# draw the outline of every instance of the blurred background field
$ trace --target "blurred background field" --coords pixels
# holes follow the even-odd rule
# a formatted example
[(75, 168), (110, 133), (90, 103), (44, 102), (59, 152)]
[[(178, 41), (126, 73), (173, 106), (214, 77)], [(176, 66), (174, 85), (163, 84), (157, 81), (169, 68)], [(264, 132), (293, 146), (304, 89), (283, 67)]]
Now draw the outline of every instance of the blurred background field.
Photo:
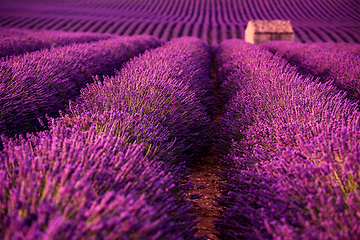
[(250, 19), (266, 20), (283, 19), (290, 20), (293, 26), (295, 35), (295, 42), (337, 42), (360, 43), (360, 2), (355, 0), (206, 0), (155, 0), (151, 1), (145, 0), (105, 0), (101, 1), (93, 0), (64, 0), (60, 1), (38, 0), (2, 0), (0, 4), (0, 26), (30, 29), (59, 30), (74, 32), (86, 32), (107, 33), (119, 35), (129, 35), (148, 34), (164, 40), (168, 40), (182, 36), (191, 36), (198, 37), (212, 45), (217, 44), (226, 39), (237, 38), (244, 39), (245, 28)]

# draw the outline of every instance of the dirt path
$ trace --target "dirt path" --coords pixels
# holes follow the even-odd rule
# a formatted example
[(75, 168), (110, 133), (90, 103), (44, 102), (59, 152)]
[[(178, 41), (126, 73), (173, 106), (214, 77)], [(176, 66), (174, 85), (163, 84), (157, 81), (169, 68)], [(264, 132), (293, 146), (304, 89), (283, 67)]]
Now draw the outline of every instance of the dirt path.
[[(187, 190), (187, 198), (193, 201), (194, 211), (198, 217), (197, 219), (202, 219), (197, 225), (199, 229), (197, 233), (198, 236), (203, 235), (207, 235), (207, 239), (218, 240), (217, 236), (213, 233), (215, 230), (213, 220), (217, 219), (219, 216), (218, 208), (213, 204), (215, 203), (214, 196), (220, 196), (219, 178), (216, 173), (220, 171), (220, 167), (216, 160), (210, 155), (203, 158), (201, 163), (196, 165), (192, 170), (192, 174), (190, 174), (189, 179), (193, 182), (194, 186), (194, 190)], [(204, 195), (198, 199), (191, 199), (191, 194), (195, 194)]]

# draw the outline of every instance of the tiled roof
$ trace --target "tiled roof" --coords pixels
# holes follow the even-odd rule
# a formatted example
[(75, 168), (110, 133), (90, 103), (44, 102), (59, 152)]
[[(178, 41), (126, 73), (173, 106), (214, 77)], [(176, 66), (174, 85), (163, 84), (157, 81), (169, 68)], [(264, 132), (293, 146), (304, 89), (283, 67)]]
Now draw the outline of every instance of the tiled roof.
[(250, 20), (248, 24), (248, 27), (251, 23), (252, 24), (255, 30), (255, 33), (293, 33), (293, 29), (291, 24), (289, 20)]

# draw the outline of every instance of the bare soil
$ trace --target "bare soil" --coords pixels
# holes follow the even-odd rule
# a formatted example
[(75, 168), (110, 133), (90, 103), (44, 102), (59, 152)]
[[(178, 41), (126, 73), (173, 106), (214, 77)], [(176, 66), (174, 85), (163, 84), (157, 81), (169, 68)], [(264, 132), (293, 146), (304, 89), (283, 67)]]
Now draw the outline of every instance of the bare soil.
[[(219, 176), (218, 178), (217, 173), (220, 169), (220, 166), (213, 156), (210, 155), (203, 158), (201, 163), (192, 168), (192, 172), (188, 178), (193, 182), (194, 190), (190, 190), (186, 191), (186, 195), (188, 199), (193, 201), (194, 213), (196, 213), (198, 220), (202, 220), (196, 226), (199, 230), (196, 235), (198, 236), (203, 235), (207, 235), (206, 239), (218, 240), (217, 236), (214, 234), (215, 230), (213, 220), (217, 219), (220, 215), (218, 210), (219, 208), (213, 204), (217, 203), (214, 199), (215, 196), (220, 196)], [(191, 199), (191, 194), (203, 194), (202, 198), (196, 199)]]

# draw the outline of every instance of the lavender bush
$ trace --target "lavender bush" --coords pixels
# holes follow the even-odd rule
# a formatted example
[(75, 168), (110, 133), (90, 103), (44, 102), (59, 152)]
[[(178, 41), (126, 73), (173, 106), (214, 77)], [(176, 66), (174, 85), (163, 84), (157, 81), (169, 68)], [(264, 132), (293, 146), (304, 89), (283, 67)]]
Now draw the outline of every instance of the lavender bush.
[[(224, 186), (223, 196), (217, 200), (224, 209), (221, 220), (216, 222), (216, 227), (220, 232), (218, 236), (224, 239), (355, 239), (360, 232), (359, 217), (360, 204), (359, 191), (359, 127), (360, 115), (355, 104), (344, 98), (345, 94), (328, 84), (324, 84), (305, 77), (279, 57), (240, 40), (224, 41), (220, 48), (218, 61), (233, 66), (233, 70), (223, 83), (224, 88), (223, 93), (228, 92), (232, 95), (224, 109), (224, 115), (220, 118), (218, 126), (223, 126), (218, 135), (220, 147), (230, 147), (230, 151), (224, 160), (229, 167), (221, 175), (228, 181)], [(230, 85), (237, 86), (235, 90), (231, 90)]]
[(41, 132), (36, 135), (27, 134), (28, 140), (21, 138), (13, 140), (3, 138), (5, 148), (0, 154), (0, 238), (5, 239), (167, 239), (200, 239), (194, 236), (195, 216), (188, 213), (191, 208), (189, 203), (185, 200), (172, 175), (166, 172), (162, 163), (154, 161), (150, 161), (142, 156), (143, 146), (135, 144), (128, 144), (124, 138), (113, 137), (112, 129), (101, 133), (97, 132), (94, 123), (85, 131), (75, 126), (69, 128), (60, 121), (53, 121), (49, 131)]
[(345, 45), (349, 47), (341, 47), (340, 50), (324, 46), (324, 44), (304, 44), (287, 42), (283, 42), (270, 42), (262, 44), (262, 46), (272, 52), (280, 55), (285, 59), (289, 61), (292, 65), (296, 65), (303, 74), (310, 74), (315, 77), (319, 77), (322, 82), (332, 82), (333, 85), (339, 89), (346, 91), (350, 99), (358, 101), (360, 98), (360, 87), (359, 82), (360, 76), (360, 72), (359, 68), (360, 64), (360, 55), (351, 52), (353, 51), (351, 45)]
[[(188, 162), (205, 153), (209, 143), (208, 137), (210, 122), (210, 116), (206, 114), (206, 110), (210, 111), (212, 104), (210, 96), (209, 61), (208, 45), (195, 38), (181, 38), (168, 42), (163, 46), (145, 53), (139, 57), (135, 58), (125, 65), (123, 69), (114, 77), (105, 77), (102, 84), (99, 80), (83, 89), (76, 103), (69, 105), (70, 117), (88, 113), (92, 115), (101, 114), (105, 112), (125, 112), (131, 115), (137, 114), (148, 119), (153, 126), (161, 125), (169, 134), (167, 139), (160, 137), (165, 141), (156, 143), (153, 139), (147, 137), (145, 141), (149, 145), (159, 146), (159, 149), (170, 149), (160, 154), (163, 160), (177, 164), (184, 161)], [(155, 131), (153, 135), (160, 136), (160, 132)], [(145, 127), (143, 131), (149, 131)], [(130, 127), (127, 131), (132, 131)]]
[(135, 37), (122, 37), (91, 43), (80, 44), (44, 50), (10, 58), (0, 63), (0, 132), (9, 136), (41, 129), (38, 118), (45, 121), (45, 114), (49, 114), (52, 117), (58, 116), (58, 110), (64, 110), (69, 100), (74, 99), (79, 93), (80, 89), (86, 86), (86, 84), (93, 81), (93, 74), (105, 75), (114, 74), (114, 69), (119, 69), (123, 63), (148, 48), (152, 48), (160, 45), (160, 41), (152, 37), (142, 36)]
[(35, 31), (19, 29), (7, 28), (0, 28), (0, 34), (1, 38), (0, 43), (0, 58), (13, 55), (19, 55), (27, 52), (31, 52), (47, 48), (62, 46), (71, 44), (91, 42), (113, 38), (116, 37), (109, 34), (81, 33), (72, 33), (57, 31)]

